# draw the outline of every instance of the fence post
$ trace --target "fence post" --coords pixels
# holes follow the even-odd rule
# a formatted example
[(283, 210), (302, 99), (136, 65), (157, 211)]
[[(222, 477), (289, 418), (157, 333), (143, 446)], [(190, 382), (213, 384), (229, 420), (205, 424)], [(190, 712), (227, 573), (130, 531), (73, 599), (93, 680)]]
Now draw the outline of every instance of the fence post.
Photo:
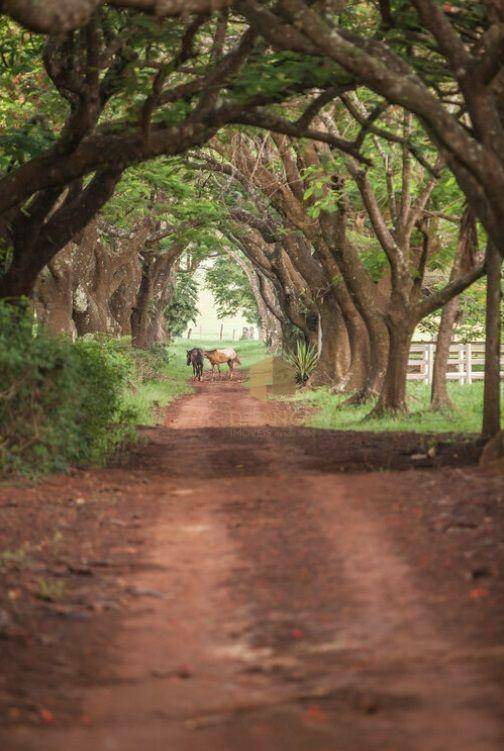
[(421, 343), (421, 348), (419, 354), (419, 378), (421, 382), (426, 383), (428, 378), (428, 357), (425, 343)]
[(471, 384), (473, 379), (472, 376), (472, 347), (471, 343), (467, 343), (466, 346), (466, 383)]
[(427, 383), (432, 386), (433, 376), (434, 359), (435, 353), (435, 346), (432, 342), (427, 345), (428, 359), (428, 374)]
[(220, 327), (220, 331), (219, 335), (220, 341), (222, 341), (223, 335), (223, 323), (221, 323)]
[(458, 348), (458, 362), (459, 384), (463, 384), (465, 379), (464, 362), (464, 345), (459, 343)]
[(429, 356), (428, 345), (422, 343), (421, 358), (421, 372), (423, 372), (423, 376), (422, 380), (425, 384), (429, 382)]

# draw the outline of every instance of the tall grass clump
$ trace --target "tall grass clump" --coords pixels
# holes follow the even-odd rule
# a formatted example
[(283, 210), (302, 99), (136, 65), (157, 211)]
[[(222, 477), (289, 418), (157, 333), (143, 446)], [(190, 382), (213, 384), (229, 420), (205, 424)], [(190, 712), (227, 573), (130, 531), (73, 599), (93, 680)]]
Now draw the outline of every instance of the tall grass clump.
[(295, 349), (289, 352), (285, 355), (285, 359), (292, 365), (295, 371), (295, 376), (296, 382), (300, 385), (305, 385), (318, 363), (318, 354), (316, 348), (302, 340), (298, 340)]

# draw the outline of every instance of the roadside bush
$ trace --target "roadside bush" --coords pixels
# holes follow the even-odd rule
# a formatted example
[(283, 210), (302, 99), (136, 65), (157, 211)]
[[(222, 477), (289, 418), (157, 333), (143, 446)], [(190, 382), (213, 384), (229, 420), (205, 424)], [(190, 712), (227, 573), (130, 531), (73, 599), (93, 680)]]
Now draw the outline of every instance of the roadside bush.
[(127, 347), (123, 350), (131, 360), (134, 370), (135, 381), (142, 383), (164, 380), (167, 376), (167, 366), (171, 359), (166, 346), (159, 344), (155, 344), (147, 350), (132, 348), (129, 342)]
[(81, 340), (74, 344), (62, 337), (56, 337), (34, 326), (33, 316), (0, 302), (0, 474), (42, 472), (61, 470), (71, 464), (101, 463), (124, 441), (133, 438), (134, 412), (124, 409), (122, 399), (133, 366), (127, 356), (116, 350), (105, 341)]
[(164, 380), (167, 376), (167, 367), (173, 358), (166, 345), (156, 343), (148, 349), (132, 348), (131, 337), (113, 338), (98, 335), (86, 335), (85, 340), (97, 340), (106, 345), (110, 351), (118, 353), (129, 362), (132, 386), (147, 382)]
[(305, 385), (308, 381), (310, 376), (316, 367), (319, 359), (317, 351), (314, 347), (308, 344), (303, 340), (298, 340), (295, 349), (286, 353), (285, 358), (288, 363), (292, 365), (295, 370), (295, 378), (297, 383), (301, 386)]

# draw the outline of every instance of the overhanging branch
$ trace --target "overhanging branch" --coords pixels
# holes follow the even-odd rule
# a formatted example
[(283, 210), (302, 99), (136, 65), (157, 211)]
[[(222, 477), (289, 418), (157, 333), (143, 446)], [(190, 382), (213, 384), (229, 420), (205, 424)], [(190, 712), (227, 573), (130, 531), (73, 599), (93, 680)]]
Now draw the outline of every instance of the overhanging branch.
[(159, 18), (164, 17), (185, 16), (208, 13), (217, 10), (222, 10), (229, 7), (233, 4), (233, 0), (108, 0), (47, 0), (43, 2), (35, 2), (31, 0), (0, 0), (0, 13), (9, 16), (26, 28), (37, 33), (53, 35), (60, 35), (70, 32), (87, 24), (97, 9), (103, 5), (107, 5), (120, 9), (127, 9), (147, 14)]
[(326, 132), (309, 128), (300, 127), (297, 123), (290, 122), (270, 113), (257, 110), (241, 113), (232, 119), (233, 123), (258, 127), (289, 136), (295, 138), (305, 138), (322, 142), (340, 150), (352, 156), (355, 160), (368, 166), (372, 166), (372, 161), (363, 155), (355, 148), (354, 143), (338, 137)]

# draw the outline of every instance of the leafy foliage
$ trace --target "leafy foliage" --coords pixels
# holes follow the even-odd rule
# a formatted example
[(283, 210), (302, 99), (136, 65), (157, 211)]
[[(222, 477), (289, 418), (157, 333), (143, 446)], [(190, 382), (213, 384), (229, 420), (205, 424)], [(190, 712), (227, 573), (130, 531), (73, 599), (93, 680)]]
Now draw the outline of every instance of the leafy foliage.
[(227, 256), (221, 256), (206, 270), (206, 282), (216, 300), (219, 318), (223, 318), (241, 313), (250, 324), (259, 322), (256, 302), (248, 280), (243, 270)]
[(195, 322), (198, 315), (197, 303), (198, 295), (198, 284), (194, 276), (187, 272), (179, 272), (173, 296), (171, 301), (165, 311), (165, 318), (167, 322), (168, 328), (172, 336), (180, 336), (185, 330), (189, 322)]
[(0, 304), (0, 371), (1, 377), (0, 404), (0, 473), (25, 472), (44, 472), (63, 469), (71, 463), (102, 463), (124, 440), (132, 438), (134, 414), (122, 407), (122, 396), (131, 372), (131, 366), (127, 359), (105, 343), (83, 339), (74, 344), (63, 338), (53, 336), (41, 329), (35, 331), (32, 315)]

